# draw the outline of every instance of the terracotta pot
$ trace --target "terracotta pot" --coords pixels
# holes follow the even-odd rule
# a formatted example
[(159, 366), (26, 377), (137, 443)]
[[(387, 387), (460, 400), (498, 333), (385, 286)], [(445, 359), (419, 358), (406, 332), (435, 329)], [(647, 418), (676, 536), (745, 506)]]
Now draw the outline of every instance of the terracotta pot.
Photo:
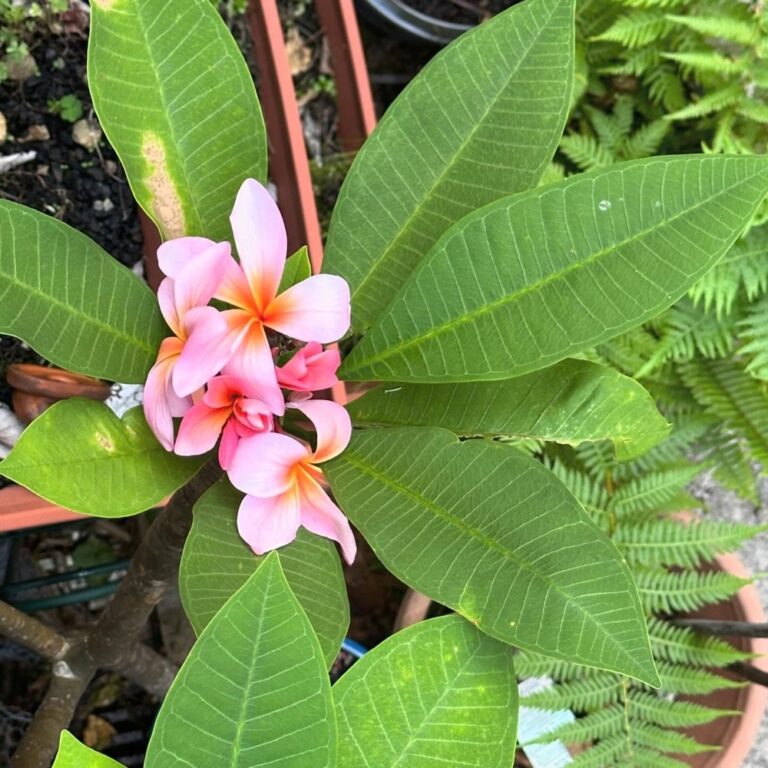
[[(716, 708), (741, 711), (741, 716), (725, 717), (708, 724), (685, 730), (689, 735), (703, 743), (719, 745), (722, 750), (689, 756), (677, 755), (675, 757), (693, 768), (737, 768), (742, 765), (757, 736), (768, 701), (768, 688), (750, 683), (742, 688), (720, 690), (706, 696), (685, 698)], [(759, 594), (753, 585), (746, 585), (730, 601), (709, 607), (692, 615), (698, 618), (763, 623), (765, 618)], [(426, 618), (432, 601), (421, 593), (409, 589), (402, 602), (395, 621), (394, 632)], [(768, 672), (768, 638), (726, 638), (739, 649), (763, 656), (751, 663)], [(735, 554), (720, 555), (707, 569), (726, 571), (742, 578), (749, 578), (749, 574), (741, 561)], [(719, 669), (718, 674), (738, 679)]]
[(45, 500), (23, 487), (15, 485), (0, 488), (0, 534), (12, 531), (65, 522), (84, 518), (84, 516), (53, 504)]
[(10, 364), (6, 370), (6, 380), (13, 389), (12, 400), (14, 411), (21, 421), (29, 423), (54, 403), (60, 400), (72, 397), (82, 397), (102, 401), (110, 395), (111, 386), (105, 382), (91, 377), (65, 371), (61, 369), (30, 364)]

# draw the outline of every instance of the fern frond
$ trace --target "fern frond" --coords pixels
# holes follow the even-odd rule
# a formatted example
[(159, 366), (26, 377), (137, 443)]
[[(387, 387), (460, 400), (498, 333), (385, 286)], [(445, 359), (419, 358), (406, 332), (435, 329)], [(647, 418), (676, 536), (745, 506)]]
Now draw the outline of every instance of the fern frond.
[(760, 39), (760, 30), (757, 24), (723, 15), (715, 16), (671, 15), (666, 16), (666, 20), (676, 25), (682, 25), (704, 36), (732, 42), (740, 45), (749, 46), (756, 45)]
[[(615, 674), (606, 672), (600, 672), (585, 679), (578, 679), (560, 683), (522, 698), (520, 702), (522, 706), (554, 710), (563, 709), (570, 709), (577, 712), (589, 712), (603, 708), (620, 700), (622, 690), (619, 676)], [(520, 671), (516, 663), (516, 671)]]
[(722, 260), (711, 270), (704, 275), (688, 292), (695, 304), (703, 300), (705, 311), (714, 305), (718, 317), (731, 312), (734, 302), (740, 291), (744, 291), (747, 299), (751, 301), (768, 290), (768, 225), (750, 230), (747, 236), (737, 241)]
[(679, 521), (667, 519), (661, 519), (634, 526), (619, 526), (614, 536), (614, 541), (631, 565), (652, 566), (678, 566), (696, 568), (699, 564), (711, 560), (716, 554), (736, 550), (740, 544), (764, 530), (763, 527), (734, 523), (702, 521), (687, 525)]
[(550, 677), (557, 681), (567, 682), (573, 680), (579, 680), (601, 674), (600, 670), (547, 656), (531, 651), (520, 650), (514, 657), (515, 671), (519, 678), (538, 677)]
[(764, 124), (768, 124), (768, 105), (760, 101), (753, 99), (747, 99), (738, 106), (737, 113), (749, 120)]
[[(647, 512), (658, 513), (668, 502), (685, 489), (688, 484), (702, 471), (702, 467), (688, 463), (681, 466), (659, 472), (652, 472), (633, 479), (620, 487), (608, 504), (608, 510), (614, 512), (621, 518), (637, 513)], [(634, 529), (626, 526), (629, 531)]]
[(730, 106), (740, 104), (744, 95), (743, 87), (739, 84), (732, 84), (702, 96), (698, 101), (692, 103), (665, 116), (667, 120), (675, 121), (696, 119), (706, 116)]
[(717, 690), (742, 687), (749, 683), (742, 681), (733, 680), (719, 676), (707, 670), (694, 668), (681, 664), (665, 661), (657, 663), (657, 668), (661, 682), (661, 690), (679, 695), (705, 695)]
[(749, 361), (746, 366), (746, 371), (761, 380), (768, 381), (768, 296), (763, 296), (760, 300), (750, 305), (745, 318), (739, 323), (740, 331), (740, 337), (745, 343), (739, 352), (748, 357)]
[(589, 749), (575, 756), (570, 764), (570, 768), (609, 768), (616, 765), (627, 766), (630, 749), (630, 742), (625, 734), (621, 733), (615, 736), (601, 740)]
[(638, 159), (651, 156), (657, 153), (670, 127), (669, 122), (661, 119), (646, 123), (619, 144), (618, 151), (622, 159), (627, 160)]
[(737, 438), (720, 435), (717, 440), (716, 447), (710, 458), (716, 467), (714, 475), (715, 479), (726, 488), (734, 491), (742, 497), (756, 505), (759, 503), (757, 484), (757, 476), (750, 457), (742, 441)]
[(561, 139), (559, 147), (562, 153), (580, 169), (585, 171), (609, 166), (615, 162), (615, 158), (606, 147), (600, 144), (593, 136), (575, 133), (571, 133)]
[(694, 74), (698, 72), (710, 72), (725, 75), (739, 74), (743, 69), (745, 64), (741, 61), (732, 59), (712, 51), (703, 51), (699, 52), (681, 52), (665, 53), (661, 56), (682, 65), (686, 74)]
[(570, 722), (564, 723), (553, 730), (539, 737), (530, 743), (545, 743), (555, 740), (559, 740), (568, 743), (585, 743), (614, 736), (623, 732), (625, 723), (625, 714), (623, 704), (615, 704), (609, 707), (594, 712)]
[(708, 412), (746, 440), (755, 459), (768, 466), (768, 396), (763, 385), (747, 373), (742, 365), (735, 360), (694, 360), (679, 367), (681, 375), (696, 400)]
[(748, 579), (743, 579), (726, 572), (716, 571), (703, 572), (695, 570), (691, 571), (671, 572), (664, 570), (640, 570), (633, 573), (643, 607), (650, 613), (660, 613), (691, 612), (703, 606), (720, 602), (728, 599), (747, 584), (752, 582)]
[[(689, 768), (689, 764), (665, 755), (658, 751), (647, 747), (640, 747), (634, 746), (632, 753), (632, 768)], [(625, 765), (620, 768), (626, 768)]]
[(618, 63), (605, 64), (598, 68), (598, 72), (603, 75), (618, 76), (629, 76), (638, 77), (648, 72), (658, 65), (662, 60), (661, 51), (655, 47), (646, 47), (624, 53), (624, 61)]
[(654, 659), (699, 667), (725, 667), (733, 663), (753, 658), (752, 654), (740, 651), (729, 644), (716, 638), (700, 635), (685, 627), (678, 627), (657, 619), (652, 619), (647, 623)]
[(691, 702), (680, 700), (671, 700), (633, 688), (629, 693), (627, 700), (627, 705), (630, 718), (643, 722), (647, 722), (669, 728), (686, 728), (711, 722), (722, 717), (740, 715), (741, 711), (718, 709)]
[(643, 746), (654, 748), (660, 751), (691, 755), (721, 749), (716, 745), (709, 745), (703, 744), (688, 736), (674, 730), (670, 730), (648, 723), (635, 723), (632, 727), (632, 737), (634, 742)]
[(601, 516), (608, 505), (609, 500), (607, 490), (599, 480), (576, 468), (567, 466), (561, 461), (557, 459), (548, 459), (545, 463), (550, 470), (570, 491), (588, 511), (593, 510), (596, 515)]
[(661, 12), (652, 10), (637, 10), (619, 18), (606, 30), (601, 34), (593, 38), (593, 40), (615, 42), (629, 49), (636, 49), (658, 40), (667, 34), (674, 26), (673, 22)]

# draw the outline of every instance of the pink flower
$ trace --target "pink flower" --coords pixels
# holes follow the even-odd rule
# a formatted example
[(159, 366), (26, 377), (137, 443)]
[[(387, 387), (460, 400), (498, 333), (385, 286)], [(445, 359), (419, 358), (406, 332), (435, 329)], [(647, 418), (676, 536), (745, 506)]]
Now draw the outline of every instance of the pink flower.
[(349, 287), (341, 277), (321, 274), (310, 277), (277, 295), (286, 259), (287, 245), (285, 226), (279, 211), (265, 187), (249, 178), (240, 187), (230, 219), (240, 263), (230, 259), (224, 279), (215, 296), (235, 307), (221, 313), (226, 325), (224, 334), (219, 326), (201, 324), (190, 338), (174, 372), (174, 387), (179, 394), (186, 395), (196, 390), (217, 372), (218, 357), (223, 354), (231, 357), (227, 367), (233, 374), (258, 385), (268, 405), (273, 406), (280, 395), (266, 329), (271, 329), (294, 339), (327, 343), (337, 340), (348, 330), (350, 320)]
[(317, 446), (315, 451), (300, 441), (285, 434), (265, 433), (243, 438), (238, 445), (227, 473), (234, 486), (248, 494), (240, 505), (237, 521), (239, 533), (257, 555), (290, 543), (295, 538), (300, 524), (312, 532), (339, 542), (345, 559), (349, 564), (354, 560), (356, 549), (355, 539), (347, 519), (323, 489), (324, 476), (318, 465), (336, 456), (344, 450), (351, 436), (351, 423), (345, 408), (331, 401), (313, 400), (290, 405), (302, 412), (314, 423), (317, 433)]
[(283, 366), (277, 368), (277, 380), (281, 387), (300, 392), (309, 392), (328, 389), (338, 383), (336, 372), (340, 364), (340, 355), (337, 349), (333, 349), (324, 351), (318, 342), (309, 342), (295, 353)]
[(235, 450), (241, 438), (271, 431), (275, 425), (272, 410), (259, 397), (258, 390), (239, 377), (224, 375), (211, 379), (202, 400), (188, 411), (181, 423), (174, 450), (179, 455), (199, 455), (212, 449), (221, 433), (222, 437), (218, 453), (220, 466), (226, 470), (230, 465)]
[(203, 238), (181, 238), (162, 244), (158, 250), (158, 259), (161, 270), (168, 276), (161, 283), (158, 290), (158, 299), (162, 315), (175, 335), (162, 341), (156, 362), (148, 376), (144, 392), (144, 410), (147, 421), (160, 442), (168, 450), (173, 449), (173, 417), (183, 416), (192, 406), (191, 391), (180, 397), (174, 385), (175, 370), (188, 340), (197, 327), (225, 329), (225, 324), (219, 313), (212, 307), (206, 306), (219, 286), (231, 257), (228, 243), (214, 243)]

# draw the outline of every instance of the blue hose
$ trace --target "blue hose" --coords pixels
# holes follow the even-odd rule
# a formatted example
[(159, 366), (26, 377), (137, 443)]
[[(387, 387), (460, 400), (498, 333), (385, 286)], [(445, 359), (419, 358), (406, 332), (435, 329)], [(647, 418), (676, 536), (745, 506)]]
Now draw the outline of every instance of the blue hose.
[(359, 643), (349, 638), (345, 638), (342, 643), (341, 648), (342, 650), (347, 652), (359, 659), (367, 652), (367, 649)]

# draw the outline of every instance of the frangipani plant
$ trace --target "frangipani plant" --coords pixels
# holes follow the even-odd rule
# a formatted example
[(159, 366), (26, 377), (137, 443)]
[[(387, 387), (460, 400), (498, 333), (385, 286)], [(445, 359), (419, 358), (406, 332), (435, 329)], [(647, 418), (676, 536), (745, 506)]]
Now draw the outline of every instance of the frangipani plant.
[[(137, 514), (173, 495), (142, 542), (128, 576), (95, 628), (60, 651), (49, 696), (17, 753), (15, 768), (46, 764), (89, 678), (101, 665), (121, 668), (164, 584), (178, 573), (182, 600), (199, 639), (165, 698), (147, 754), (146, 766), (421, 766), (440, 761), (483, 768), (512, 763), (516, 736), (515, 648), (626, 675), (653, 687), (659, 684), (637, 588), (621, 552), (550, 469), (505, 440), (523, 437), (568, 444), (611, 440), (620, 459), (635, 456), (664, 438), (669, 426), (639, 383), (578, 355), (665, 310), (725, 254), (768, 192), (768, 159), (748, 156), (687, 156), (644, 159), (539, 188), (565, 125), (573, 83), (573, 0), (527, 0), (469, 33), (436, 57), (394, 103), (353, 163), (331, 221), (323, 274), (309, 277), (305, 251), (293, 256), (278, 275), (285, 242), (261, 190), (267, 179), (266, 140), (256, 93), (237, 47), (208, 0), (93, 0), (88, 77), (100, 122), (123, 163), (134, 195), (162, 232), (161, 262), (169, 281), (158, 297), (93, 243), (59, 222), (5, 201), (0, 206), (0, 330), (22, 338), (50, 360), (74, 370), (124, 382), (148, 382), (144, 407), (118, 419), (101, 404), (75, 400), (56, 405), (30, 426), (1, 467), (3, 474), (67, 508), (103, 517)], [(456, 612), (393, 636), (365, 657), (332, 689), (326, 675), (348, 626), (348, 608), (336, 538), (348, 560), (355, 554), (344, 515), (397, 577)], [(352, 430), (339, 405), (310, 394), (332, 382), (337, 372), (344, 381), (384, 383), (347, 407)], [(101, 762), (65, 734), (56, 768)], [(338, 358), (321, 346), (346, 333), (347, 284), (351, 293), (351, 325)], [(238, 267), (231, 259), (229, 216), (232, 209)], [(262, 201), (246, 210), (238, 194)], [(213, 451), (219, 425), (227, 434)]]

